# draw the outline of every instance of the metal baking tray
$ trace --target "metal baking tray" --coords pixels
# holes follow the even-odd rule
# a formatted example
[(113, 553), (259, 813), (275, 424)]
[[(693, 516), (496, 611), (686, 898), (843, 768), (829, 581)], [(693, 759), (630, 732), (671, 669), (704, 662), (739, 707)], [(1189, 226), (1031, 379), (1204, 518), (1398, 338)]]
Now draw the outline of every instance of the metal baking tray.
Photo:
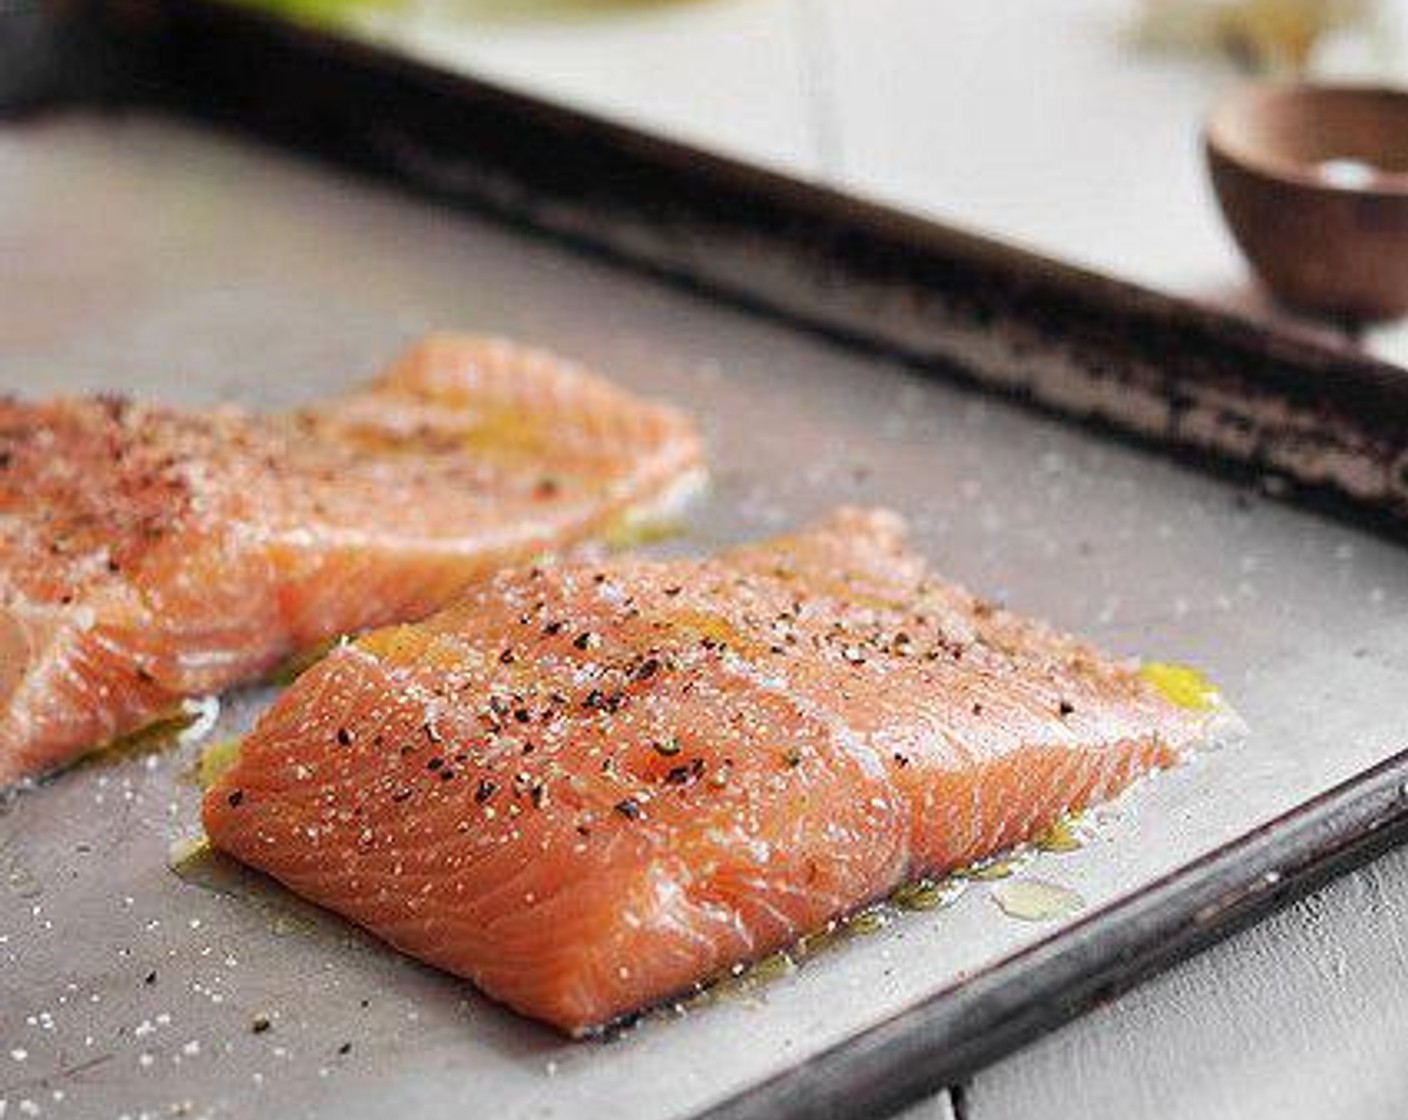
[[(172, 849), (195, 830), (197, 740), (100, 759), (0, 801), (0, 1097), (8, 1116), (495, 1116), (748, 1117), (882, 1114), (935, 1090), (1408, 835), (1408, 379), (1399, 371), (663, 142), (242, 11), (189, 1), (124, 11), (120, 63), (100, 102), (60, 107), (0, 126), (0, 383), (7, 391), (116, 390), (186, 402), (281, 407), (352, 383), (424, 330), (447, 327), (497, 331), (555, 347), (699, 414), (710, 437), (715, 487), (670, 551), (700, 551), (785, 528), (840, 502), (889, 504), (911, 518), (917, 544), (949, 576), (1122, 651), (1196, 664), (1220, 683), (1253, 729), (1245, 744), (1205, 754), (1093, 815), (1091, 840), (1077, 852), (1041, 854), (1020, 870), (1079, 891), (1085, 909), (1048, 924), (1008, 919), (980, 881), (943, 909), (906, 915), (809, 959), (796, 972), (593, 1043), (568, 1043), (235, 868), (184, 878), (168, 869)], [(204, 742), (245, 728), (269, 694), (253, 689), (228, 698)]]

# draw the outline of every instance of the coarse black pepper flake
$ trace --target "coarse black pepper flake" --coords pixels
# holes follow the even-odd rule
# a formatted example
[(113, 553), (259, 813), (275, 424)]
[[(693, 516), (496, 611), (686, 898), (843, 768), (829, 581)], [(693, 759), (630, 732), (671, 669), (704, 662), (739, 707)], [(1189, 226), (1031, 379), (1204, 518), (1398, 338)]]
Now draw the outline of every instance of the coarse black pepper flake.
[(339, 727), (336, 732), (336, 739), (339, 744), (343, 746), (350, 746), (353, 741), (353, 735), (349, 728), (343, 727)]
[(802, 755), (800, 750), (794, 746), (784, 751), (782, 757), (784, 764), (791, 768), (799, 766), (802, 760)]
[(575, 638), (573, 642), (574, 647), (579, 650), (585, 651), (600, 645), (601, 641), (600, 637), (594, 633), (589, 631), (584, 631)]
[(338, 1055), (344, 1056), (350, 1053), (352, 1048), (352, 1044), (350, 1041), (346, 1041), (339, 1046), (337, 1050)]
[(500, 653), (498, 659), (500, 663), (506, 665), (511, 664), (517, 661), (517, 655), (512, 648), (505, 648)]
[(490, 779), (482, 779), (478, 784), (475, 791), (474, 798), (476, 802), (482, 804), (490, 799), (497, 790), (499, 785)]
[(696, 757), (687, 763), (673, 767), (666, 773), (665, 780), (667, 784), (678, 785), (684, 785), (696, 780), (703, 775), (705, 764), (702, 758)]
[(554, 636), (562, 632), (566, 627), (566, 623), (562, 621), (549, 621), (543, 628), (543, 633), (550, 636)]
[(531, 712), (525, 707), (520, 707), (514, 710), (513, 715), (516, 721), (520, 723), (527, 723), (531, 721)]
[(232, 809), (237, 807), (244, 801), (244, 794), (242, 790), (236, 789), (229, 793), (226, 799), (228, 804)]
[(910, 763), (909, 757), (900, 752), (894, 752), (893, 757), (897, 765), (901, 768), (907, 767)]
[(977, 715), (981, 715), (984, 710), (983, 704), (979, 702), (974, 702), (972, 706), (972, 714)]
[(668, 736), (662, 739), (652, 740), (650, 746), (657, 753), (666, 757), (678, 755), (681, 749), (679, 742), (674, 736)]
[(588, 710), (614, 712), (618, 710), (622, 701), (622, 694), (618, 692), (609, 695), (594, 687), (583, 700), (583, 707)]
[(427, 761), (426, 768), (431, 771), (439, 770), (444, 764), (443, 758), (436, 756), (438, 757), (433, 757)]
[(412, 796), (413, 791), (409, 788), (403, 788), (396, 791), (392, 795), (392, 801), (398, 803), (404, 802)]
[(614, 804), (615, 811), (630, 820), (638, 820), (642, 815), (642, 810), (638, 800), (628, 797)]
[(661, 667), (661, 660), (656, 657), (648, 657), (638, 666), (634, 674), (635, 679), (641, 682), (646, 681), (654, 677)]
[(252, 1033), (259, 1034), (264, 1033), (270, 1030), (272, 1026), (272, 1022), (269, 1016), (264, 1014), (257, 1014), (251, 1021), (250, 1029)]
[(157, 981), (157, 970), (150, 970), (144, 978), (144, 984), (149, 985), (154, 985)]
[(1058, 705), (1058, 712), (1061, 717), (1065, 717), (1071, 714), (1075, 711), (1074, 705), (1065, 699), (1061, 699)]
[(455, 771), (449, 768), (445, 768), (439, 772), (439, 778), (443, 781), (448, 781), (453, 779), (455, 775)]

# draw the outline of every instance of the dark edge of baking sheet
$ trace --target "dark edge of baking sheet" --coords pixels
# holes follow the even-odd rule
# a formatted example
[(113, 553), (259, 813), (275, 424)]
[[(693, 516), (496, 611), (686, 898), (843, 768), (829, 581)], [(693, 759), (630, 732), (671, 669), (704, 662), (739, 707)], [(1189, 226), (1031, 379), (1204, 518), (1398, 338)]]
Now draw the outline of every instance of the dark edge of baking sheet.
[[(1098, 276), (417, 64), (390, 54), (204, 0), (142, 0), (111, 18), (123, 57), (111, 72), (141, 75), (125, 94), (224, 122), (400, 183), (439, 200), (489, 211), (809, 329), (1017, 397), (1234, 475), (1275, 474), (1293, 483), (1297, 498), (1408, 539), (1408, 377), (1391, 366)], [(929, 1094), (1408, 838), (1408, 752), (1404, 752), (1108, 908), (709, 1111), (715, 1118), (876, 1115)]]
[(57, 107), (118, 105), (130, 100), (140, 91), (151, 88), (156, 4), (167, 0), (0, 0), (0, 124)]
[(800, 325), (1092, 424), (1236, 477), (1266, 480), (1314, 506), (1408, 539), (1408, 373), (1353, 351), (1113, 280), (810, 184), (697, 150), (360, 44), (213, 0), (146, 0), (149, 97), (387, 178), (441, 201), (488, 211)]

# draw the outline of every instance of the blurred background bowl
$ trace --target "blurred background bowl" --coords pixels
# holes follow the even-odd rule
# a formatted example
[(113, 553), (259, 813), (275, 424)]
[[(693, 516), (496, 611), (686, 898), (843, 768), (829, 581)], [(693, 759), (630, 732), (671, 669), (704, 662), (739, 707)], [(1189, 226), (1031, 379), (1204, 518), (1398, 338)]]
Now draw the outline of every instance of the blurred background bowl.
[(1385, 319), (1408, 313), (1408, 92), (1392, 88), (1260, 83), (1236, 92), (1216, 107), (1205, 129), (1206, 150), (1217, 198), (1234, 237), (1268, 288), (1285, 304), (1314, 313), (1352, 319)]

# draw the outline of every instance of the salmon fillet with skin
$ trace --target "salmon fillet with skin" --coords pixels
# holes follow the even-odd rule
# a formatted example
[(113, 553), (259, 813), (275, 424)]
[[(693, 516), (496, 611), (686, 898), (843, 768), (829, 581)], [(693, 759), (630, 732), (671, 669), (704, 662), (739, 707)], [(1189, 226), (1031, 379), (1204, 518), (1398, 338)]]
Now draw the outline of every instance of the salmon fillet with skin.
[(49, 769), (174, 711), (184, 699), (259, 677), (293, 654), (341, 634), (423, 616), (495, 569), (585, 541), (662, 502), (700, 468), (700, 445), (691, 423), (676, 411), (642, 400), (550, 354), (491, 339), (445, 336), (421, 342), (370, 386), (297, 412), (258, 416), (230, 409), (195, 413), (110, 399), (0, 400), (0, 784)]
[(618, 560), (505, 573), (423, 623), (380, 631), (338, 648), (294, 684), (244, 741), (237, 761), (207, 793), (202, 814), (212, 844), (367, 928), (403, 951), (462, 976), (521, 1012), (577, 1034), (667, 998), (740, 962), (758, 958), (921, 875), (960, 867), (1029, 839), (1061, 815), (1114, 795), (1139, 774), (1171, 764), (1206, 732), (1206, 716), (1167, 703), (1131, 669), (1039, 624), (993, 608), (933, 576), (904, 545), (900, 520), (884, 512), (845, 510), (805, 532), (701, 561)]

